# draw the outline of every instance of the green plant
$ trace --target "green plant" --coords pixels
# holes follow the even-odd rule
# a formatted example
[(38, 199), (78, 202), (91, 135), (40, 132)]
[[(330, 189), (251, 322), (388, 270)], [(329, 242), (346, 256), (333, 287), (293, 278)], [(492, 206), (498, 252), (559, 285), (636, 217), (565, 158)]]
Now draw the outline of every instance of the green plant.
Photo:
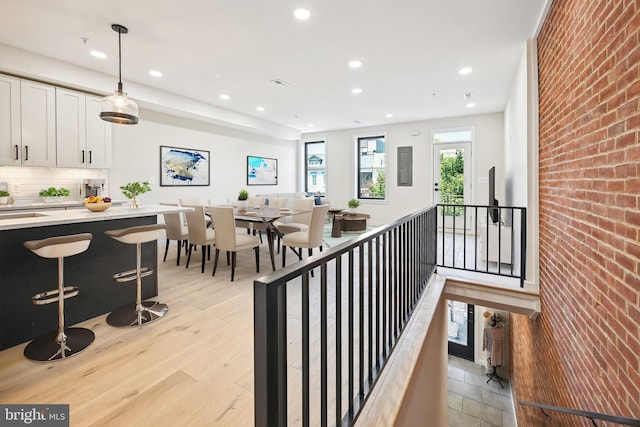
[(374, 198), (385, 199), (385, 175), (384, 171), (379, 171), (376, 177), (376, 181), (370, 184), (369, 189), (370, 197)]
[(351, 208), (355, 208), (359, 207), (360, 203), (357, 199), (356, 199), (355, 198), (348, 201), (348, 207)]
[(51, 188), (41, 190), (39, 193), (40, 198), (41, 197), (66, 197), (70, 196), (70, 192), (68, 189), (64, 188), (60, 188), (50, 187)]
[(249, 194), (245, 189), (241, 189), (238, 195), (238, 200), (247, 200), (249, 196)]
[(144, 193), (152, 191), (148, 181), (142, 182), (130, 182), (125, 185), (120, 187), (120, 189), (123, 193), (128, 199), (132, 199)]
[(10, 195), (10, 193), (9, 192), (4, 190), (0, 190), (0, 197), (9, 197)]

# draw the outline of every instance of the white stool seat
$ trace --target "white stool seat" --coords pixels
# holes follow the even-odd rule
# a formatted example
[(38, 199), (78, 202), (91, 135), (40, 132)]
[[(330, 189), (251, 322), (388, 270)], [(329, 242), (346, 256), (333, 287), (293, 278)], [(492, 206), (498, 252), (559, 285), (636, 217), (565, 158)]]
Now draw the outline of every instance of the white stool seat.
[(111, 230), (104, 232), (109, 236), (123, 243), (132, 244), (143, 243), (159, 239), (164, 234), (165, 224), (151, 224), (153, 225), (131, 227), (124, 229)]
[(81, 233), (81, 234), (53, 237), (40, 240), (30, 241), (24, 242), (24, 246), (43, 258), (53, 258), (66, 257), (78, 254), (87, 250), (92, 239), (91, 233)]

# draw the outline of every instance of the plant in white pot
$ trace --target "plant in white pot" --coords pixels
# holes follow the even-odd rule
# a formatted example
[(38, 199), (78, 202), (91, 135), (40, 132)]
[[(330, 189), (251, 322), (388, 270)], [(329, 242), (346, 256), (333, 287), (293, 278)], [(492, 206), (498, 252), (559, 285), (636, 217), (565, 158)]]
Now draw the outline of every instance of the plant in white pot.
[(356, 199), (354, 198), (348, 201), (348, 206), (350, 209), (352, 213), (356, 213), (358, 206), (359, 208), (360, 202)]
[(4, 190), (0, 190), (0, 204), (8, 204), (9, 200), (10, 193), (8, 191)]
[(51, 187), (47, 189), (40, 190), (39, 195), (43, 200), (46, 203), (59, 202), (64, 200), (65, 198), (70, 196), (70, 192), (68, 189), (61, 187), (59, 188)]
[(139, 208), (139, 205), (137, 201), (137, 196), (152, 191), (148, 181), (142, 182), (130, 182), (125, 185), (120, 187), (120, 189), (127, 198), (130, 199), (130, 208)]
[(238, 198), (237, 205), (239, 209), (247, 209), (248, 205), (248, 200), (249, 194), (246, 189), (242, 189), (238, 194)]

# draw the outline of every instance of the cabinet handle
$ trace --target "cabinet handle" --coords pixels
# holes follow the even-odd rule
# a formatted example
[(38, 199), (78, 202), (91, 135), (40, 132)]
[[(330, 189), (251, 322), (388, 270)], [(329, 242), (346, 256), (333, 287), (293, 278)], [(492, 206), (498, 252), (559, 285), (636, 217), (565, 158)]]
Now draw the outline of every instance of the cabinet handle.
[(15, 145), (15, 160), (18, 160), (19, 158), (19, 146), (17, 145)]
[(89, 164), (93, 163), (92, 162), (92, 150), (89, 150)]
[(28, 150), (28, 146), (25, 146), (25, 159), (23, 160), (28, 161), (28, 154), (29, 154)]
[(81, 150), (82, 152), (82, 162), (84, 165), (85, 161), (85, 150)]

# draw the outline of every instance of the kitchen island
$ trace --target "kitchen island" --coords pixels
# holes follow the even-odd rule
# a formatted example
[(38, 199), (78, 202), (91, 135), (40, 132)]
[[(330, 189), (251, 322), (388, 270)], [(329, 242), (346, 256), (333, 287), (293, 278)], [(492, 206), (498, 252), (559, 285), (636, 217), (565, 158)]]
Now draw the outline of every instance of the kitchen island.
[[(106, 236), (104, 231), (157, 223), (157, 216), (164, 213), (187, 211), (191, 208), (151, 205), (136, 209), (113, 206), (104, 212), (92, 212), (86, 209), (60, 210), (38, 210), (0, 213), (0, 350), (25, 342), (56, 328), (57, 322), (57, 304), (33, 305), (31, 299), (36, 294), (57, 288), (57, 263), (55, 259), (41, 258), (23, 246), (24, 241), (88, 232), (94, 237), (87, 251), (65, 259), (65, 286), (79, 286), (79, 295), (65, 302), (65, 325), (69, 326), (103, 314), (135, 301), (135, 284), (130, 283), (118, 284), (112, 278), (113, 274), (135, 269), (136, 255), (135, 245), (126, 245)], [(144, 278), (142, 284), (143, 300), (157, 295), (158, 283), (157, 272), (157, 242), (143, 244), (142, 255), (142, 265), (152, 267), (155, 273)]]

